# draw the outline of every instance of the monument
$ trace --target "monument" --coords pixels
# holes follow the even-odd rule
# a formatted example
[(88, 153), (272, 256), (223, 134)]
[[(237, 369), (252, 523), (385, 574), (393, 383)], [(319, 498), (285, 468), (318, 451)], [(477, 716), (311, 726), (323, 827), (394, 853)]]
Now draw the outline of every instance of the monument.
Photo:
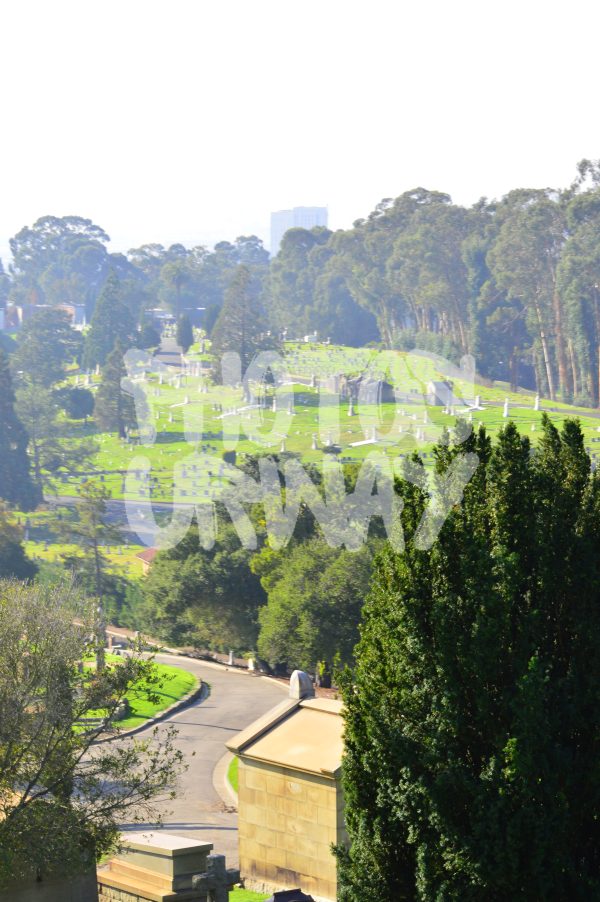
[(214, 845), (160, 831), (150, 831), (122, 834), (120, 851), (108, 864), (107, 868), (98, 870), (98, 902), (229, 902), (229, 889), (240, 880), (239, 870), (226, 869), (224, 855), (210, 854)]

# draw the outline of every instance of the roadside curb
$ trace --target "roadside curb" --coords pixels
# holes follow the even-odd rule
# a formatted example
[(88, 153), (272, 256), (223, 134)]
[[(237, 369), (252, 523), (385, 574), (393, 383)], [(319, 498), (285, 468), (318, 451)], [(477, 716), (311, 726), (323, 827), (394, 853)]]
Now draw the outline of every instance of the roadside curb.
[(180, 699), (167, 708), (138, 726), (129, 730), (120, 732), (116, 731), (113, 735), (93, 741), (92, 745), (100, 745), (120, 739), (129, 738), (155, 725), (186, 708), (190, 705), (197, 701), (204, 701), (208, 696), (210, 692), (209, 685), (199, 678), (201, 684), (190, 693)]
[(212, 779), (213, 787), (225, 805), (229, 807), (235, 807), (236, 811), (238, 807), (238, 795), (230, 784), (227, 776), (230, 763), (233, 760), (234, 756), (231, 752), (227, 751), (217, 763), (214, 769)]
[(246, 669), (207, 659), (194, 657), (172, 649), (163, 648), (149, 653), (166, 657), (172, 657), (179, 660), (189, 661), (201, 666), (242, 675), (255, 679), (262, 679), (279, 686), (284, 692), (289, 693), (289, 682), (258, 671), (250, 671)]

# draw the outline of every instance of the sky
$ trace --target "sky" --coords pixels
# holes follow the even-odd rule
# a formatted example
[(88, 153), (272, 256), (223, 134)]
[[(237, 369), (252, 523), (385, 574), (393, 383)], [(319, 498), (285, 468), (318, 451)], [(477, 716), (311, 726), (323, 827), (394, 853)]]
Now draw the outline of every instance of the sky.
[(252, 0), (101, 0), (22, 0), (2, 6), (0, 53), (0, 256), (8, 263), (8, 238), (43, 215), (82, 215), (95, 221), (111, 235), (111, 249), (122, 251), (147, 242), (205, 244), (254, 232), (268, 244), (270, 211), (301, 205), (328, 205), (330, 228), (346, 228), (384, 199), (418, 186), (448, 192), (457, 203), (470, 204), (482, 196), (499, 197), (514, 187), (566, 186), (573, 180), (578, 159), (600, 157), (600, 118), (597, 113), (597, 39), (600, 23), (600, 5), (594, 2), (423, 0), (417, 4), (399, 0)]

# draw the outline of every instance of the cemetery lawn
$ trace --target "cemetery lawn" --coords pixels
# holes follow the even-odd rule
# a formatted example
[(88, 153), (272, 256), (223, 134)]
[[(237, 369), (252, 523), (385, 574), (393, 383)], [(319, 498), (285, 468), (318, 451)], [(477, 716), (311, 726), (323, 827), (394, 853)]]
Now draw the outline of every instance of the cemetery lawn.
[(239, 760), (235, 755), (228, 768), (227, 774), (227, 778), (231, 786), (236, 793), (238, 793), (238, 778)]
[[(430, 359), (400, 352), (288, 343), (285, 349), (291, 406), (281, 400), (278, 409), (251, 410), (243, 400), (240, 388), (219, 386), (188, 375), (179, 385), (175, 376), (167, 378), (152, 373), (143, 384), (154, 434), (140, 444), (129, 444), (112, 434), (94, 434), (92, 423), (65, 422), (70, 438), (93, 436), (100, 447), (88, 472), (66, 477), (55, 485), (56, 496), (77, 497), (81, 479), (94, 475), (111, 491), (112, 498), (172, 503), (209, 502), (227, 476), (222, 468), (224, 451), (236, 450), (238, 465), (245, 455), (295, 453), (305, 463), (321, 464), (331, 421), (334, 448), (342, 462), (361, 462), (372, 453), (384, 454), (391, 460), (418, 451), (426, 467), (433, 465), (432, 450), (445, 428), (452, 428), (457, 418), (438, 407), (423, 405), (428, 380), (443, 378)], [(534, 392), (526, 391), (512, 392), (503, 383), (469, 386), (454, 376), (454, 393), (470, 398), (478, 394), (485, 409), (473, 412), (472, 426), (485, 425), (493, 441), (507, 421), (503, 415), (504, 399), (509, 398), (509, 417), (534, 445), (539, 441), (543, 411), (559, 426), (566, 416), (579, 417), (587, 449), (593, 458), (600, 452), (600, 419), (595, 411), (541, 398), (541, 410), (534, 410)], [(340, 403), (339, 423), (333, 407), (330, 421), (324, 408), (320, 413), (328, 420), (319, 422), (319, 392), (306, 383), (341, 373), (351, 376), (367, 371), (407, 389), (407, 403), (356, 404), (351, 413), (347, 401)], [(185, 440), (184, 414), (192, 431), (203, 436), (197, 446)], [(132, 577), (138, 564), (134, 560), (127, 569)], [(317, 448), (313, 448), (312, 436), (317, 435)], [(115, 568), (127, 561), (116, 559)], [(230, 411), (246, 407), (238, 415)], [(466, 416), (465, 406), (457, 411)]]
[[(133, 689), (127, 696), (131, 710), (130, 716), (115, 724), (119, 729), (128, 730), (138, 727), (170, 706), (198, 687), (199, 681), (195, 675), (178, 667), (163, 664), (155, 663), (156, 674), (164, 681), (161, 688), (152, 688), (152, 692), (159, 698), (155, 703), (137, 695), (145, 689), (143, 684)], [(106, 663), (118, 666), (121, 659), (114, 655), (106, 655)], [(101, 716), (102, 712), (98, 711), (90, 711), (89, 716), (94, 717)], [(86, 666), (92, 668), (96, 665), (90, 661)]]

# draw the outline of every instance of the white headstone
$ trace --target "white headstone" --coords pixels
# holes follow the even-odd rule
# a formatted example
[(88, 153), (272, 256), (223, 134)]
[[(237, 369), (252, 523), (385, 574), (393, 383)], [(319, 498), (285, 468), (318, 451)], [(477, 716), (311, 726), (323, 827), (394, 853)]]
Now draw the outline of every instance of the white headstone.
[(299, 670), (294, 670), (290, 678), (289, 689), (289, 697), (292, 699), (301, 699), (313, 698), (315, 695), (314, 685), (310, 677), (306, 672)]

